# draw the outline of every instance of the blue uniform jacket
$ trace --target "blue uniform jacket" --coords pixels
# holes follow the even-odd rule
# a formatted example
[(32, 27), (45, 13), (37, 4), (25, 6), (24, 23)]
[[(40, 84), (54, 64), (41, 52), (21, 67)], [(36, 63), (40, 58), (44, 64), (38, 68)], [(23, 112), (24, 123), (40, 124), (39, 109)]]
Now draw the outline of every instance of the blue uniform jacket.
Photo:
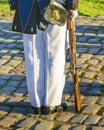
[[(49, 0), (9, 0), (9, 3), (14, 7), (12, 8), (16, 10), (15, 13), (13, 23), (12, 30), (15, 31), (25, 33), (32, 34), (36, 34), (37, 30), (37, 29), (39, 26), (40, 15), (40, 11), (43, 10), (47, 2), (51, 1)], [(66, 9), (67, 7), (69, 11), (69, 9), (74, 9), (76, 8), (78, 4), (78, 0), (66, 0)]]
[(39, 25), (40, 13), (40, 11), (44, 8), (45, 2), (48, 0), (13, 0), (13, 2), (16, 1), (16, 9), (13, 22), (12, 30), (15, 31), (19, 32), (32, 34), (36, 34), (38, 25)]

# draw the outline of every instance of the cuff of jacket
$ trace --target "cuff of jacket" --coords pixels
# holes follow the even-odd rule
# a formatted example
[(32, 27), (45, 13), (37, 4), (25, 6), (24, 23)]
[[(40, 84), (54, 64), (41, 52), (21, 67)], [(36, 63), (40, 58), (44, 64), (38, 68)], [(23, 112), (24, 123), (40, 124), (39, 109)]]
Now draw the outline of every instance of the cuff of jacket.
[(78, 0), (65, 0), (65, 8), (68, 10), (76, 10), (78, 7)]
[(17, 1), (19, 0), (8, 0), (10, 6), (10, 10), (16, 10), (17, 6)]

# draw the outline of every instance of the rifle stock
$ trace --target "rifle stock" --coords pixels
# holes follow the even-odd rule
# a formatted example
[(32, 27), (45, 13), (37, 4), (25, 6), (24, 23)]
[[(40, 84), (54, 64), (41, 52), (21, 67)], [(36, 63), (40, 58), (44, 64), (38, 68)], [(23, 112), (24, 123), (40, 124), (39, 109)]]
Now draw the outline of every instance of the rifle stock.
[(76, 48), (76, 43), (75, 32), (75, 28), (74, 21), (72, 19), (72, 13), (69, 11), (67, 22), (67, 26), (69, 34), (69, 40), (70, 54), (70, 67), (73, 77), (74, 86), (75, 96), (75, 108), (78, 113), (81, 109), (81, 105), (82, 103), (81, 102), (80, 91), (78, 77), (77, 63)]

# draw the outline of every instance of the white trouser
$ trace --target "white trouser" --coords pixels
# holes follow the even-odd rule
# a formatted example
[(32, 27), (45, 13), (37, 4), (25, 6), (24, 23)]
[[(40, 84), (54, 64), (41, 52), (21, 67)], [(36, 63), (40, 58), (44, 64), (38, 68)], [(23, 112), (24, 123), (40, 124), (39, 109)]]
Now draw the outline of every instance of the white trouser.
[(56, 25), (49, 25), (46, 31), (45, 32), (40, 30), (38, 30), (37, 34), (23, 34), (24, 46), (25, 56), (26, 70), (27, 86), (30, 99), (31, 105), (35, 107), (40, 107), (44, 105), (47, 106), (53, 106), (60, 105), (64, 86), (65, 82), (65, 45), (66, 29), (66, 25), (60, 27)]

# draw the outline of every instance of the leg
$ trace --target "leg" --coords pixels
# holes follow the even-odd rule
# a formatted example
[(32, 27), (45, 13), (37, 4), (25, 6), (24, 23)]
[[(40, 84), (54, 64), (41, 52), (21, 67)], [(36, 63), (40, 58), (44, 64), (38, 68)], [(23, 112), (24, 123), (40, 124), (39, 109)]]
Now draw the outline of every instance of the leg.
[(27, 34), (23, 34), (24, 46), (25, 56), (26, 70), (27, 86), (30, 99), (31, 105), (34, 107), (41, 107), (43, 105), (44, 99), (43, 101), (44, 97), (44, 43), (42, 37), (42, 31), (38, 31), (37, 35)]
[(65, 82), (65, 46), (66, 30), (66, 24), (62, 27), (60, 27), (56, 25), (49, 25), (48, 29), (47, 30), (45, 34), (44, 32), (45, 46), (45, 92), (44, 105), (47, 106), (56, 106), (61, 104), (61, 100), (64, 86)]

